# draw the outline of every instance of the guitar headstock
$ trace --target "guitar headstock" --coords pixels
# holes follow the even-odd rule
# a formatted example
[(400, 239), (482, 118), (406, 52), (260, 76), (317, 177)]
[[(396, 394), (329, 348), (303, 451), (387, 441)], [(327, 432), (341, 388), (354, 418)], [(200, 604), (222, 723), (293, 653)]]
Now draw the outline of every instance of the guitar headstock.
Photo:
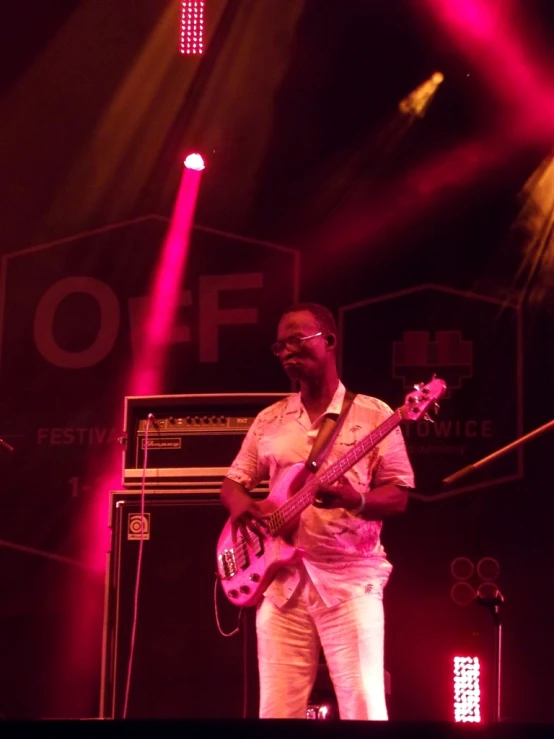
[(414, 386), (414, 390), (405, 396), (405, 404), (400, 410), (403, 420), (420, 420), (423, 418), (426, 420), (432, 420), (427, 413), (431, 406), (436, 412), (438, 409), (438, 401), (445, 393), (447, 388), (446, 384), (443, 380), (433, 376), (432, 380), (426, 384), (420, 383)]

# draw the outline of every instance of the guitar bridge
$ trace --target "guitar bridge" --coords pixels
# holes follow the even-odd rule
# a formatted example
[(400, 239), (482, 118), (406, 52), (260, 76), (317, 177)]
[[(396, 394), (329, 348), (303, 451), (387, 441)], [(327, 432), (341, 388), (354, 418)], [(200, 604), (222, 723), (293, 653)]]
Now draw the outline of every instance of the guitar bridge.
[(218, 556), (218, 563), (220, 574), (223, 579), (228, 579), (236, 575), (238, 569), (233, 549), (225, 549)]
[(251, 564), (250, 552), (257, 558), (261, 557), (264, 553), (264, 537), (249, 531), (247, 540), (241, 536), (237, 537), (236, 548), (224, 549), (217, 557), (219, 573), (222, 579), (229, 579), (236, 575), (239, 570), (247, 570)]

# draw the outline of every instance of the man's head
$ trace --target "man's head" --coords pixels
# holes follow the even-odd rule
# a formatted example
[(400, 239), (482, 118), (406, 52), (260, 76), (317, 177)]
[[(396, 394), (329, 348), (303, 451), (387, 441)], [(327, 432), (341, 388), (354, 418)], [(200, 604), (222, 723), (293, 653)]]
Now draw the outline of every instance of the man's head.
[(280, 359), (288, 376), (299, 380), (321, 376), (329, 370), (336, 368), (337, 326), (332, 313), (324, 306), (314, 303), (298, 303), (285, 311), (279, 322), (277, 332), (277, 341), (272, 348)]

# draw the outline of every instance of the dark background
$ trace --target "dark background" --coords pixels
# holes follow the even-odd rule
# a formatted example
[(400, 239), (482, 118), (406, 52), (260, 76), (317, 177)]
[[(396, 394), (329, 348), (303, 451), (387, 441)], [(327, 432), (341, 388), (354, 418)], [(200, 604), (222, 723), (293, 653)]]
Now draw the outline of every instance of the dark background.
[[(206, 0), (207, 52), (199, 60), (178, 55), (179, 3), (168, 0), (49, 0), (48, 4), (22, 0), (4, 9), (0, 45), (0, 197), (3, 267), (3, 303), (0, 435), (17, 449), (1, 455), (0, 540), (0, 713), (8, 717), (95, 716), (98, 708), (107, 491), (118, 484), (118, 435), (132, 350), (126, 300), (145, 295), (178, 187), (183, 152), (200, 149), (206, 156), (195, 223), (228, 234), (217, 238), (196, 231), (185, 283), (195, 297), (200, 275), (263, 272), (263, 299), (254, 291), (239, 293), (239, 305), (260, 306), (258, 326), (221, 330), (218, 363), (199, 365), (197, 333), (186, 350), (172, 350), (164, 393), (284, 391), (287, 385), (267, 353), (277, 315), (294, 298), (293, 253), (300, 259), (299, 297), (326, 303), (342, 318), (344, 379), (355, 388), (398, 406), (407, 390), (391, 370), (391, 341), (401, 341), (405, 331), (461, 331), (474, 350), (471, 378), (441, 408), (441, 419), (491, 419), (494, 436), (467, 442), (462, 457), (413, 450), (419, 485), (406, 516), (386, 523), (384, 541), (396, 569), (387, 590), (387, 667), (392, 677), (391, 717), (402, 719), (451, 719), (452, 655), (480, 652), (490, 679), (493, 623), (484, 609), (456, 606), (450, 598), (452, 558), (494, 557), (502, 566), (498, 584), (504, 594), (504, 716), (517, 721), (552, 721), (553, 648), (551, 438), (548, 433), (471, 478), (465, 491), (442, 497), (441, 478), (554, 418), (554, 375), (552, 197), (554, 177), (549, 168), (554, 132), (549, 113), (554, 5), (547, 0), (482, 0), (460, 5), (487, 9), (497, 21), (476, 54), (467, 33), (456, 40), (434, 12), (442, 3), (404, 0)], [(33, 344), (32, 322), (40, 297), (51, 282), (78, 274), (107, 282), (121, 301), (120, 331), (113, 351), (92, 368), (71, 371), (49, 366)], [(70, 352), (86, 347), (99, 327), (94, 303), (75, 293), (56, 317), (56, 336)], [(397, 103), (438, 69), (445, 77), (424, 117), (407, 122)], [(38, 444), (39, 428), (104, 429), (94, 443)], [(528, 76), (513, 77), (514, 38)], [(423, 380), (446, 369), (429, 361), (420, 367)], [(483, 694), (490, 711), (490, 682)], [(528, 180), (542, 167), (543, 180)], [(108, 484), (105, 471), (117, 464)]]

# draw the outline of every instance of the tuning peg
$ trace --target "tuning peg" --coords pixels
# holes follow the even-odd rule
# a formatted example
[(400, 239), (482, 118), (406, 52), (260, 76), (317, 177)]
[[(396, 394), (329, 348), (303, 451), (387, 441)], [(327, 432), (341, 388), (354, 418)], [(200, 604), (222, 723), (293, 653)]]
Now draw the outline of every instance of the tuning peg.
[(433, 408), (435, 414), (438, 414), (440, 408), (440, 404), (437, 402), (435, 402)]
[(418, 383), (414, 384), (414, 389), (419, 390), (423, 387), (423, 382)]
[(431, 418), (427, 412), (423, 417), (425, 421), (427, 421), (433, 423), (434, 423), (434, 419), (432, 417)]

